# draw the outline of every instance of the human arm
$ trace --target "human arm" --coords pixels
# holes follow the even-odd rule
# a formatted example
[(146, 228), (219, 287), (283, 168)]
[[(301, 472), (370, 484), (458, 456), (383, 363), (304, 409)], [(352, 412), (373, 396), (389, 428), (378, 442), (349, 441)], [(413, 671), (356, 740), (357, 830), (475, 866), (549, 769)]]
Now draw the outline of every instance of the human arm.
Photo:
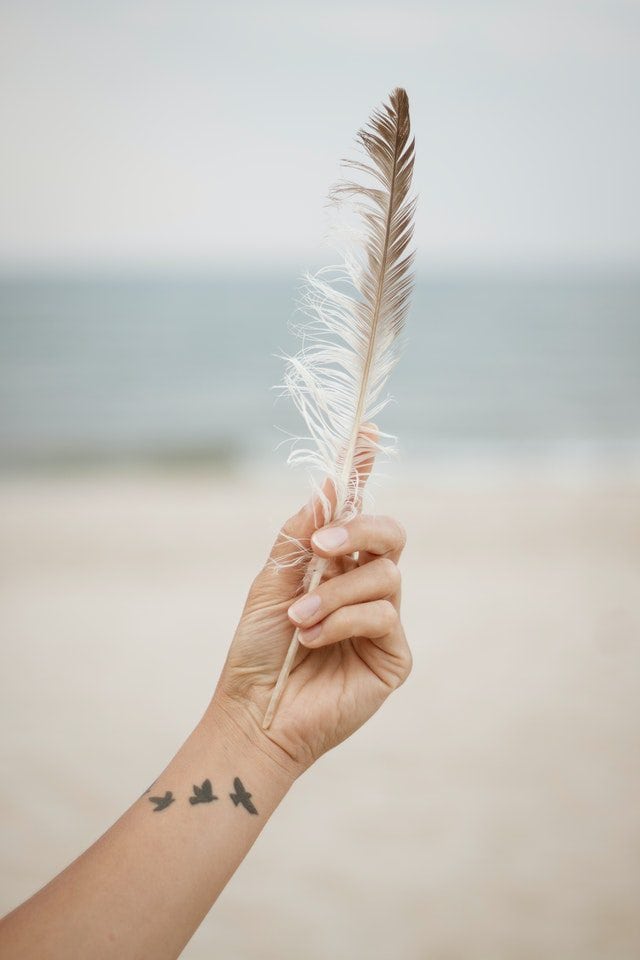
[[(320, 691), (333, 683), (324, 669), (328, 651), (314, 650), (307, 657), (316, 661), (303, 686), (313, 699), (307, 701), (305, 690), (294, 686), (301, 669), (295, 669), (269, 736), (261, 731), (261, 718), (293, 629), (286, 610), (299, 585), (301, 569), (279, 570), (267, 563), (254, 582), (216, 693), (199, 725), (158, 780), (102, 838), (48, 886), (8, 918), (0, 935), (0, 954), (10, 956), (170, 957), (178, 954), (250, 846), (268, 816), (296, 777), (339, 735), (347, 735), (364, 717), (344, 712), (343, 685), (324, 701)], [(286, 526), (291, 535), (305, 536), (309, 518), (308, 509)], [(383, 578), (369, 585), (361, 596), (383, 592), (394, 596), (395, 586)], [(236, 806), (229, 794), (239, 795), (233, 780), (238, 777), (258, 813), (252, 813), (241, 799)], [(335, 612), (359, 602), (347, 578), (343, 599)], [(333, 711), (336, 702), (341, 703), (342, 726), (338, 731)], [(217, 800), (207, 800), (204, 786), (207, 779)], [(165, 807), (150, 798), (164, 798), (171, 790), (171, 801)], [(362, 687), (362, 704), (371, 708), (366, 689)], [(191, 803), (197, 796), (194, 785), (205, 795), (201, 802)], [(332, 614), (324, 618), (326, 629), (335, 629), (329, 624)], [(322, 741), (308, 737), (312, 728)], [(352, 674), (342, 677), (349, 688)], [(325, 590), (326, 610), (332, 602)]]

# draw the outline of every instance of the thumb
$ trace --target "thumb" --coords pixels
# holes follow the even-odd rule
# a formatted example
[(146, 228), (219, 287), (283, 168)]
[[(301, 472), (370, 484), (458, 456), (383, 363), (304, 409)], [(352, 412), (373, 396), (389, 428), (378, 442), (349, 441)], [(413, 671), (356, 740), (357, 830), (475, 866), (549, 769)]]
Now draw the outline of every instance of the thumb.
[(310, 539), (313, 532), (325, 524), (325, 517), (332, 514), (335, 503), (335, 486), (331, 478), (325, 477), (319, 492), (317, 490), (302, 508), (286, 521), (281, 528), (270, 552), (269, 559), (274, 565), (280, 567), (282, 573), (293, 572), (299, 578), (300, 571), (296, 566), (288, 566), (299, 557), (310, 551)]
[[(327, 524), (333, 515), (336, 503), (336, 490), (334, 481), (329, 477), (325, 477), (321, 487), (299, 511), (287, 520), (281, 529), (270, 553), (269, 559), (273, 565), (281, 567), (283, 573), (292, 571), (295, 579), (299, 581), (301, 577), (299, 565), (291, 565), (294, 560), (310, 550), (310, 539), (314, 531)], [(374, 423), (364, 423), (359, 433), (355, 462), (355, 470), (357, 474), (358, 505), (361, 503), (362, 492), (373, 468), (379, 432)]]

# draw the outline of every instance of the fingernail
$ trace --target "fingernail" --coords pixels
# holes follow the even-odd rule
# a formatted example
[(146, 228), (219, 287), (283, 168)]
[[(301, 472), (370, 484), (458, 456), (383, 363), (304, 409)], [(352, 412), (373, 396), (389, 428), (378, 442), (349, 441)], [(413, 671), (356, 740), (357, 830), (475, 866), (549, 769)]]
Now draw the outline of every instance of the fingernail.
[(317, 624), (303, 631), (299, 636), (300, 642), (304, 645), (311, 645), (316, 640), (320, 633), (322, 628), (322, 624)]
[(289, 616), (297, 622), (301, 623), (309, 619), (312, 615), (316, 613), (320, 606), (320, 597), (316, 594), (311, 594), (303, 597), (297, 601), (289, 608), (288, 612)]
[(348, 533), (344, 527), (336, 526), (323, 528), (314, 532), (312, 539), (315, 544), (326, 552), (330, 552), (344, 545), (348, 538)]

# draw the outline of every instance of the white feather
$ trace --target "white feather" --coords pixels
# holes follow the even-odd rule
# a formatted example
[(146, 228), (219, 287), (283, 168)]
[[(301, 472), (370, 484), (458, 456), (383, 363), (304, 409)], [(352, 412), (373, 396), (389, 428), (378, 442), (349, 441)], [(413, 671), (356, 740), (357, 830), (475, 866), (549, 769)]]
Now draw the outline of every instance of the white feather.
[[(408, 249), (412, 239), (415, 201), (409, 197), (414, 157), (414, 142), (410, 138), (408, 98), (404, 90), (397, 89), (356, 136), (365, 153), (365, 159), (344, 162), (368, 182), (342, 181), (331, 191), (331, 200), (355, 219), (360, 229), (354, 230), (347, 218), (341, 237), (343, 264), (308, 275), (300, 307), (306, 320), (296, 328), (302, 344), (298, 353), (287, 358), (283, 390), (293, 401), (306, 424), (307, 436), (296, 440), (287, 462), (309, 467), (318, 494), (320, 478), (331, 478), (336, 496), (320, 498), (325, 522), (349, 520), (360, 508), (362, 491), (362, 467), (375, 453), (390, 453), (393, 437), (382, 433), (376, 439), (362, 427), (376, 418), (388, 402), (387, 381), (397, 361), (413, 283), (413, 253)], [(268, 728), (298, 648), (296, 630), (262, 725)], [(302, 589), (311, 590), (320, 583), (326, 562), (317, 559), (309, 565)], [(282, 566), (308, 559), (309, 550), (302, 544)]]
[(288, 357), (283, 389), (297, 407), (309, 433), (294, 444), (288, 463), (308, 466), (317, 478), (329, 476), (335, 485), (336, 497), (332, 519), (346, 519), (357, 507), (360, 491), (358, 467), (375, 452), (389, 453), (393, 438), (384, 434), (376, 441), (361, 434), (363, 424), (375, 419), (390, 400), (385, 387), (400, 354), (402, 329), (409, 308), (413, 255), (407, 248), (412, 238), (415, 201), (408, 198), (413, 162), (414, 144), (409, 139), (408, 105), (405, 91), (395, 90), (389, 104), (374, 113), (369, 125), (357, 135), (367, 154), (367, 162), (347, 161), (345, 165), (367, 176), (372, 183), (340, 182), (330, 194), (334, 204), (342, 209), (345, 200), (355, 201), (346, 213), (355, 213), (360, 228), (343, 230), (338, 236), (342, 243), (343, 263), (307, 276), (300, 308), (306, 320), (295, 329), (302, 341), (298, 354)]

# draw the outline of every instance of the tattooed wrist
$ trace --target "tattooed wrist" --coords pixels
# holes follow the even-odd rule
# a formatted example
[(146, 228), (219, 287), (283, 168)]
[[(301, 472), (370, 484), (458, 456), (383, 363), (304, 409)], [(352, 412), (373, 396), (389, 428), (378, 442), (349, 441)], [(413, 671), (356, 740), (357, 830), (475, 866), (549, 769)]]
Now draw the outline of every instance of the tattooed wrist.
[[(239, 776), (235, 776), (233, 780), (233, 791), (228, 793), (228, 797), (235, 807), (240, 807), (252, 815), (257, 815), (258, 811), (250, 793), (245, 787)], [(185, 797), (191, 806), (217, 801), (219, 797), (214, 794), (211, 780), (207, 777), (200, 786), (193, 785), (193, 794)], [(152, 804), (154, 813), (164, 811), (178, 799), (171, 790), (166, 790), (162, 796), (150, 796), (146, 798)], [(143, 796), (150, 792), (149, 789)]]

